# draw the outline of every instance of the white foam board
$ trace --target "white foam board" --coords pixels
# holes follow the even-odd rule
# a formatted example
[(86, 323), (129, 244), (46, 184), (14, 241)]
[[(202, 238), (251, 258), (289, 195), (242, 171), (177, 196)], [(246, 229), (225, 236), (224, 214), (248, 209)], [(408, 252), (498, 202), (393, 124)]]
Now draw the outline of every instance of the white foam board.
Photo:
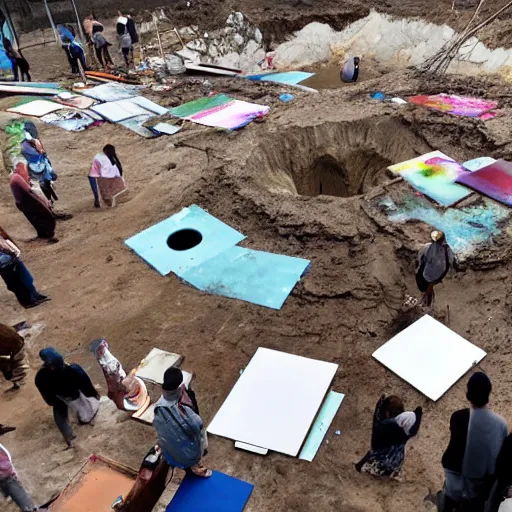
[(268, 453), (268, 449), (259, 447), (245, 443), (244, 443), (237, 441), (235, 443), (235, 448), (254, 453), (261, 455), (267, 455)]
[(222, 405), (207, 429), (209, 433), (293, 456), (297, 455), (335, 375), (338, 365), (260, 347)]
[(59, 104), (51, 101), (45, 100), (35, 100), (16, 107), (11, 108), (7, 109), (7, 111), (24, 115), (34, 116), (37, 117), (41, 117), (49, 113), (65, 108), (62, 104)]
[(146, 109), (129, 99), (124, 99), (122, 100), (114, 101), (96, 105), (91, 107), (91, 109), (106, 119), (112, 122), (117, 122), (137, 116), (152, 113)]
[(426, 315), (398, 334), (374, 352), (373, 357), (429, 398), (436, 401), (476, 364), (486, 356), (486, 352), (471, 343), (429, 315)]

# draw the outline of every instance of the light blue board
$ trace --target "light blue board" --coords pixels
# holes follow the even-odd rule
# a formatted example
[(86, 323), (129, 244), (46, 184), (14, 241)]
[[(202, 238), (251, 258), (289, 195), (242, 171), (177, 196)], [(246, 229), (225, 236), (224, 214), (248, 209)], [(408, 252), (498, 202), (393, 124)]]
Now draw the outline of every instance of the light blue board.
[(492, 164), (496, 162), (495, 158), (487, 157), (479, 157), (472, 160), (467, 161), (462, 164), (463, 167), (468, 170), (473, 172)]
[(341, 393), (330, 391), (327, 396), (318, 414), (309, 434), (299, 455), (299, 459), (311, 462), (314, 458), (343, 400), (345, 395)]
[(181, 275), (183, 279), (195, 287), (209, 293), (242, 300), (274, 309), (280, 309), (293, 288), (310, 263), (308, 260), (233, 246), (225, 250), (216, 256), (188, 270)]
[(255, 75), (254, 77), (249, 77), (249, 79), (255, 79), (261, 81), (269, 81), (282, 84), (289, 85), (295, 85), (315, 75), (315, 73), (311, 73), (298, 71), (292, 71), (288, 72), (276, 73), (271, 73), (259, 75)]
[[(125, 243), (150, 265), (156, 269), (161, 275), (166, 275), (172, 271), (181, 277), (188, 269), (198, 265), (233, 246), (245, 238), (245, 236), (206, 212), (196, 205), (191, 205), (180, 212), (126, 240)], [(194, 229), (200, 232), (203, 238), (200, 244), (191, 249), (183, 251), (172, 250), (167, 244), (168, 237), (173, 233), (182, 229)]]

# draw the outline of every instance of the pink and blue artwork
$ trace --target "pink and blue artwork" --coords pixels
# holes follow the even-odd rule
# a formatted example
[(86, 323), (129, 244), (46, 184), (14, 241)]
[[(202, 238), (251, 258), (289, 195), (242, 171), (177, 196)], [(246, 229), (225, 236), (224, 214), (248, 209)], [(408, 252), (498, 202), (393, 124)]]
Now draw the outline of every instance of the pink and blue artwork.
[(460, 164), (451, 158), (439, 151), (435, 151), (421, 156), (389, 167), (390, 171), (403, 177), (412, 187), (441, 205), (447, 207), (455, 204), (471, 194), (471, 191), (465, 187), (456, 183), (457, 178), (468, 173)]
[(456, 181), (471, 188), (495, 200), (508, 206), (512, 206), (512, 163), (505, 160), (498, 160), (492, 164), (470, 173), (460, 176)]

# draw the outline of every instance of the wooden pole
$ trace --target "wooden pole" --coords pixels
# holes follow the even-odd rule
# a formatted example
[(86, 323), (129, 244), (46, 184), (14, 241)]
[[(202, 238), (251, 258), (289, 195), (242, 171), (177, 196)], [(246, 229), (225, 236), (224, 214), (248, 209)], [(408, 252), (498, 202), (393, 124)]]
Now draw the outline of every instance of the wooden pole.
[(47, 0), (44, 0), (45, 9), (47, 14), (47, 16), (50, 22), (52, 30), (54, 34), (55, 41), (58, 45), (59, 41), (59, 35), (57, 29), (55, 25), (51, 11), (48, 5)]
[(82, 23), (80, 19), (79, 13), (76, 5), (75, 0), (71, 0), (72, 5), (74, 10), (77, 21), (78, 32), (80, 36), (80, 39), (84, 45), (86, 41), (84, 31), (83, 33), (83, 28)]
[(165, 58), (161, 40), (160, 34), (158, 26), (158, 21), (156, 16), (154, 14), (153, 19), (154, 25), (155, 25), (158, 42), (161, 56), (164, 61), (164, 66), (165, 64)]

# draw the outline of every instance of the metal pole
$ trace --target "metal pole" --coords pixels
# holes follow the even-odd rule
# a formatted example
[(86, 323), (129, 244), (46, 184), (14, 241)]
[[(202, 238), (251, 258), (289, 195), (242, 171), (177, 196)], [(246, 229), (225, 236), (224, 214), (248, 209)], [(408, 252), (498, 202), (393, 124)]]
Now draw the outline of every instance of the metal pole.
[(78, 32), (80, 36), (80, 39), (84, 45), (86, 41), (85, 36), (83, 31), (83, 27), (81, 22), (78, 10), (76, 5), (75, 0), (71, 0), (77, 21)]
[(47, 0), (44, 0), (44, 3), (48, 19), (49, 19), (53, 33), (54, 33), (55, 41), (58, 45), (59, 39), (59, 37), (58, 32), (53, 19), (50, 9), (48, 5)]

